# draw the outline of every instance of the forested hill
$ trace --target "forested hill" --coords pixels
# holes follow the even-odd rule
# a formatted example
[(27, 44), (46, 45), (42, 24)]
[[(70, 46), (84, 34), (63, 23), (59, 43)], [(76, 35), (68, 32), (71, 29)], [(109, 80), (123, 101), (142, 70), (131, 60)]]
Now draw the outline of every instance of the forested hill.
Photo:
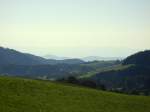
[(147, 51), (142, 51), (132, 55), (126, 58), (123, 62), (124, 65), (131, 64), (139, 65), (146, 66), (150, 66), (150, 50), (145, 50)]
[(128, 57), (124, 60), (123, 59), (123, 64), (121, 65), (116, 69), (116, 67), (113, 68), (113, 66), (110, 70), (106, 70), (102, 72), (100, 72), (90, 77), (92, 79), (98, 83), (100, 83), (104, 84), (107, 88), (107, 89), (112, 90), (129, 93), (140, 94), (150, 95), (150, 51), (146, 50), (148, 51), (145, 51), (139, 52)]

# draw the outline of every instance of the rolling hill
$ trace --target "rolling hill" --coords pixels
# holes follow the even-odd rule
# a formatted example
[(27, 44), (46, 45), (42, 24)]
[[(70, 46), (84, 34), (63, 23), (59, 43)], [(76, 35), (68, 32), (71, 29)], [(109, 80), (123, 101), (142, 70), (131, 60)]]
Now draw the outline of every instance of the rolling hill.
[(46, 59), (41, 57), (26, 53), (23, 53), (12, 49), (0, 47), (0, 65), (11, 65), (9, 64), (13, 65), (11, 64), (16, 65), (41, 65), (48, 64), (52, 65), (57, 64), (80, 64), (85, 62), (79, 59), (68, 59), (62, 60)]
[(25, 53), (22, 53), (18, 51), (12, 49), (0, 47), (0, 65), (8, 65), (12, 64), (17, 65), (33, 65), (42, 64), (46, 64), (49, 62), (43, 58), (29, 54)]
[(0, 47), (0, 74), (2, 74), (12, 76), (21, 76), (33, 78), (39, 78), (37, 77), (44, 78), (42, 77), (53, 78), (57, 78), (64, 77), (70, 74), (75, 74), (80, 72), (83, 73), (90, 70), (90, 68), (85, 67), (81, 67), (78, 65), (83, 63), (85, 62), (79, 59), (68, 59), (62, 60), (46, 59), (41, 57), (26, 53), (23, 53), (12, 49)]
[(127, 57), (120, 66), (119, 65), (117, 69), (116, 66), (112, 67), (109, 69), (102, 70), (98, 73), (97, 73), (90, 75), (90, 78), (94, 80), (95, 82), (104, 84), (107, 88), (109, 90), (115, 90), (123, 92), (130, 93), (141, 94), (150, 95), (150, 56), (150, 51), (142, 51)]
[(98, 62), (100, 61), (94, 62), (85, 62), (79, 59), (69, 59), (61, 60), (47, 59), (37, 56), (30, 54), (24, 53), (11, 49), (0, 47), (0, 74), (2, 74), (10, 76), (20, 76), (33, 78), (48, 79), (55, 79), (65, 77), (72, 75), (74, 76), (78, 76), (82, 74), (87, 74), (87, 72), (94, 71), (99, 67), (106, 66), (110, 66), (113, 64), (115, 64), (115, 61), (105, 62), (104, 61)]
[(90, 71), (93, 71), (94, 69), (90, 67), (86, 66), (82, 66), (78, 64), (77, 65), (75, 64), (58, 64), (54, 65), (12, 65), (0, 66), (0, 74), (6, 75), (9, 76), (18, 76), (32, 78), (49, 79), (56, 79), (65, 77), (70, 76), (77, 76), (81, 74), (85, 74)]
[(119, 94), (92, 89), (65, 84), (54, 82), (35, 80), (26, 79), (18, 78), (4, 77), (0, 77), (0, 112), (61, 112), (114, 112), (149, 112), (150, 110), (150, 97), (142, 96), (131, 96), (120, 94)]

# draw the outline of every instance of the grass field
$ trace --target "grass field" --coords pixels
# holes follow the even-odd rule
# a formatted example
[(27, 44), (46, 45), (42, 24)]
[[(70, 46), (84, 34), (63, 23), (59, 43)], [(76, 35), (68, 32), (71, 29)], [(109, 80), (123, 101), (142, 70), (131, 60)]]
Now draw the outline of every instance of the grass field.
[(0, 77), (0, 112), (150, 112), (150, 97), (142, 96), (130, 96), (126, 95), (107, 92), (92, 89), (64, 84), (57, 83), (46, 81), (34, 80), (19, 78), (4, 77)]

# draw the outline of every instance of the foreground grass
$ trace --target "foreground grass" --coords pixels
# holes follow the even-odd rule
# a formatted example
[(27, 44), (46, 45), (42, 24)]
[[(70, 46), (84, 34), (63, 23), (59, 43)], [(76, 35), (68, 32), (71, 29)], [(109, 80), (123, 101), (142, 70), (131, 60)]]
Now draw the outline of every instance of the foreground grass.
[(96, 90), (87, 88), (78, 87), (67, 85), (45, 81), (32, 80), (26, 79), (16, 78), (4, 77), (0, 77), (0, 112), (150, 112), (150, 97), (142, 96), (131, 96), (125, 95), (106, 92)]

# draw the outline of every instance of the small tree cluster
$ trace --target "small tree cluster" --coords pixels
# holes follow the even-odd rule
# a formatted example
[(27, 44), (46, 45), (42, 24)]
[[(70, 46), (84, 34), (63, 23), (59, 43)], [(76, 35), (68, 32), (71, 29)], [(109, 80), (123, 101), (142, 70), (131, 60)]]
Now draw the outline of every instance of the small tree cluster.
[(87, 87), (99, 89), (105, 90), (105, 86), (102, 84), (98, 84), (94, 81), (90, 79), (77, 79), (77, 78), (73, 76), (68, 76), (70, 77), (60, 79), (58, 80), (57, 81), (69, 83), (75, 84)]

